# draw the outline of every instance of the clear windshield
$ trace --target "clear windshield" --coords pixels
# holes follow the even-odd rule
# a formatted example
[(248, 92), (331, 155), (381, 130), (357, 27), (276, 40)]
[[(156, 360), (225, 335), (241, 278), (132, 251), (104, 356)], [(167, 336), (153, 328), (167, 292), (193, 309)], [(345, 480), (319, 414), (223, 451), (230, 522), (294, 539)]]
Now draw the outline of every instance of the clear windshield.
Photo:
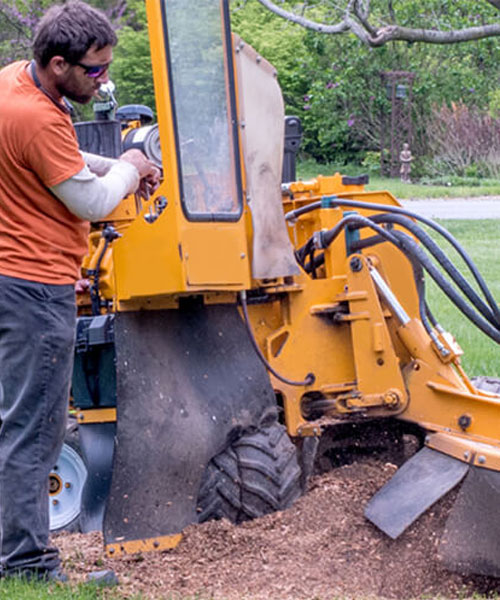
[(220, 0), (165, 0), (167, 28), (170, 53), (171, 77), (175, 107), (184, 208), (189, 218), (208, 219), (226, 218), (240, 213), (240, 199), (235, 178), (233, 132), (225, 64), (225, 39)]

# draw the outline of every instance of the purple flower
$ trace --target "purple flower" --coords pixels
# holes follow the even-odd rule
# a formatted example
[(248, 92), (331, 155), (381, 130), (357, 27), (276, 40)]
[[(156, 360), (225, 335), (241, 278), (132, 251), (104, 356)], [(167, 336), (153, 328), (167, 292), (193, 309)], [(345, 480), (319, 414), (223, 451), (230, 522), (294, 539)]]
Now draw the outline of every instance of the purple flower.
[(471, 93), (475, 93), (475, 89), (476, 88), (472, 87), (467, 90)]
[(304, 95), (303, 98), (304, 102), (309, 102), (310, 100), (310, 96), (308, 95)]
[(311, 108), (312, 107), (308, 104), (307, 104), (303, 106), (303, 110), (310, 110)]
[(328, 89), (332, 89), (337, 88), (340, 84), (337, 82), (328, 81), (325, 86), (327, 90)]
[(348, 127), (352, 127), (354, 125), (355, 121), (353, 117), (351, 116), (347, 121), (347, 123)]
[(373, 95), (372, 94), (369, 98), (370, 101), (374, 101), (375, 100), (375, 96)]

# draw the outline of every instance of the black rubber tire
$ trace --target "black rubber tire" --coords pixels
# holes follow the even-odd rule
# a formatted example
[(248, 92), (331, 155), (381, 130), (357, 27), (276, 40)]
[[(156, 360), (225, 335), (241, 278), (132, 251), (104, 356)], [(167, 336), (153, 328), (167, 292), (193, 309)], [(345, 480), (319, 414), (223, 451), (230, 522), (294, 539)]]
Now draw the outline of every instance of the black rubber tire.
[(291, 506), (296, 499), (302, 495), (301, 471), (298, 462), (296, 449), (282, 424), (274, 423), (254, 433), (245, 434), (212, 460), (207, 467), (198, 497), (199, 522), (215, 519), (226, 518), (236, 524), (279, 510), (283, 510)]

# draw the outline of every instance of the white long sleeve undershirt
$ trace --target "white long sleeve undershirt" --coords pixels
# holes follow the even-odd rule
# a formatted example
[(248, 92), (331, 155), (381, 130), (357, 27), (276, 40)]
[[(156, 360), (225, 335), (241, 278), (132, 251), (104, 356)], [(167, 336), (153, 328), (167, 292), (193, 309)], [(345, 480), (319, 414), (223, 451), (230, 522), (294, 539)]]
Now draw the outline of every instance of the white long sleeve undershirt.
[(82, 219), (94, 222), (101, 220), (111, 213), (124, 197), (136, 191), (140, 182), (139, 174), (135, 166), (128, 162), (103, 157), (82, 152), (86, 165), (80, 172), (63, 182), (50, 188), (57, 198), (63, 202), (70, 212)]

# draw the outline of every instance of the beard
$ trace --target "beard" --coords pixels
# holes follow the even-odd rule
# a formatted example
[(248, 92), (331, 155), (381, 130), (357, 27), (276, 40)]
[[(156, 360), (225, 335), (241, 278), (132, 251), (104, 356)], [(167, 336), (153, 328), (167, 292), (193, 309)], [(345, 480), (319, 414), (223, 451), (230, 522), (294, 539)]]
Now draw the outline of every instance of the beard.
[(72, 101), (82, 104), (87, 104), (94, 98), (99, 87), (94, 87), (87, 90), (82, 89), (82, 86), (78, 84), (75, 80), (67, 80), (59, 83), (58, 90), (61, 95)]
[(61, 91), (63, 96), (71, 100), (81, 104), (88, 104), (93, 98), (95, 94), (93, 93), (85, 93), (87, 94), (75, 92), (74, 90), (69, 89), (65, 89)]

